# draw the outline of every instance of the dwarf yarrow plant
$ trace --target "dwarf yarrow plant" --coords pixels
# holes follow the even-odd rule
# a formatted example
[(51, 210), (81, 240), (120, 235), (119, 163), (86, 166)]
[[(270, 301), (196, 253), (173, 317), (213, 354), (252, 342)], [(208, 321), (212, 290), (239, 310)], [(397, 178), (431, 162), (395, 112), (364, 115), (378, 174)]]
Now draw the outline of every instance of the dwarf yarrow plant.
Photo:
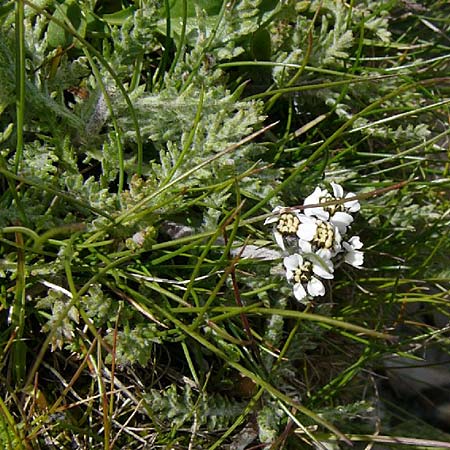
[(287, 281), (293, 285), (293, 293), (296, 299), (303, 303), (307, 303), (314, 297), (325, 295), (326, 289), (322, 280), (329, 280), (334, 278), (334, 269), (344, 262), (356, 268), (361, 268), (364, 261), (364, 256), (361, 250), (363, 246), (359, 236), (350, 236), (350, 227), (354, 219), (353, 214), (360, 210), (360, 204), (353, 193), (345, 193), (341, 185), (331, 182), (332, 194), (328, 189), (316, 187), (312, 194), (306, 197), (301, 208), (284, 208), (280, 206), (275, 207), (270, 217), (266, 219), (265, 224), (273, 224), (273, 230), (274, 240), (286, 255), (283, 260)]

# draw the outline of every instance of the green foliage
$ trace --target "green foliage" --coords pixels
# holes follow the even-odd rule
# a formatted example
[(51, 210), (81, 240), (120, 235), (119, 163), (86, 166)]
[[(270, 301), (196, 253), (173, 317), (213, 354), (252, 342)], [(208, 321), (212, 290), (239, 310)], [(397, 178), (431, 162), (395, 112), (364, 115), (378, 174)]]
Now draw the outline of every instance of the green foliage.
[(189, 384), (186, 384), (180, 393), (176, 385), (172, 385), (161, 391), (153, 389), (148, 392), (143, 396), (147, 407), (165, 422), (165, 427), (175, 430), (195, 421), (197, 427), (205, 427), (212, 431), (227, 427), (242, 411), (243, 404), (225, 396), (218, 394), (209, 394), (205, 392), (193, 392)]
[(60, 5), (55, 5), (56, 8), (52, 18), (56, 20), (50, 22), (47, 29), (47, 35), (48, 45), (51, 47), (67, 47), (73, 43), (73, 36), (68, 30), (64, 30), (57, 21), (63, 22), (67, 19), (75, 29), (77, 33), (84, 37), (86, 29), (86, 21), (82, 14), (81, 8), (79, 6), (74, 0), (67, 0)]
[(262, 443), (271, 443), (276, 439), (280, 432), (280, 423), (283, 416), (283, 411), (277, 406), (275, 402), (269, 401), (267, 405), (262, 408), (258, 413), (257, 421), (258, 421), (259, 438)]
[(118, 343), (115, 357), (118, 364), (133, 364), (138, 363), (142, 366), (146, 366), (152, 356), (152, 344), (160, 344), (161, 340), (155, 324), (139, 323), (132, 329), (126, 328), (118, 333), (117, 340)]
[[(63, 345), (72, 341), (74, 337), (74, 328), (79, 322), (79, 313), (75, 307), (71, 307), (67, 313), (65, 310), (65, 306), (67, 303), (67, 294), (54, 290), (49, 290), (47, 296), (38, 300), (36, 303), (36, 308), (41, 309), (50, 309), (50, 316), (48, 322), (42, 326), (42, 331), (47, 334), (50, 330), (54, 330), (54, 335), (52, 341), (52, 350), (61, 349)], [(60, 326), (57, 324), (61, 322)]]
[[(239, 448), (239, 430), (253, 429), (247, 445), (277, 448), (319, 448), (343, 433), (396, 436), (400, 417), (381, 416), (372, 399), (384, 395), (383, 358), (401, 352), (418, 358), (428, 354), (431, 344), (448, 354), (442, 319), (448, 319), (448, 79), (448, 8), (440, 2), (357, 1), (269, 1), (265, 0), (136, 2), (27, 1), (22, 18), (19, 1), (0, 6), (0, 318), (2, 322), (0, 366), (0, 444), (13, 449), (22, 440), (34, 448), (69, 445), (85, 448)], [(275, 249), (266, 215), (277, 205), (302, 205), (305, 196), (328, 181), (337, 181), (360, 198), (362, 209), (352, 225), (352, 235), (360, 235), (367, 248), (364, 269), (339, 267), (326, 289), (328, 294), (307, 306), (296, 303), (281, 263), (284, 252)], [(25, 104), (18, 97), (21, 75), (25, 75)]]

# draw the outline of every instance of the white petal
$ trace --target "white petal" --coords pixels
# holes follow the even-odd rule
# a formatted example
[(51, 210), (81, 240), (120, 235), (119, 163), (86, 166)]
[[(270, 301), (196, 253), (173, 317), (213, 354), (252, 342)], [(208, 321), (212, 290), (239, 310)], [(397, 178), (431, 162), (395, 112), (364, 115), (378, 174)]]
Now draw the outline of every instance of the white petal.
[(324, 279), (331, 279), (334, 277), (332, 273), (330, 273), (324, 265), (320, 264), (314, 264), (313, 267), (313, 273), (320, 277)]
[(297, 216), (300, 222), (306, 224), (316, 224), (317, 220), (316, 218), (304, 215), (305, 214), (298, 214), (298, 216)]
[[(358, 200), (354, 200), (344, 203), (344, 207), (351, 212), (356, 212), (360, 210), (360, 204)], [(355, 194), (353, 193), (349, 193), (344, 197), (346, 198), (350, 198), (355, 196)]]
[(286, 270), (291, 271), (296, 269), (302, 265), (303, 263), (303, 259), (301, 255), (297, 254), (293, 254), (293, 255), (288, 256), (283, 259), (283, 263), (286, 269)]
[(363, 244), (360, 239), (359, 236), (352, 236), (348, 241), (348, 242), (354, 250), (355, 249), (359, 249), (363, 247)]
[(312, 253), (312, 246), (310, 242), (305, 241), (301, 239), (299, 239), (298, 242), (299, 247), (302, 252), (305, 253)]
[(321, 187), (316, 187), (313, 193), (306, 197), (304, 201), (304, 205), (312, 204), (316, 204), (320, 202), (320, 198), (328, 193), (327, 192), (326, 190), (322, 191)]
[(338, 246), (340, 250), (340, 248), (342, 239), (341, 233), (339, 229), (340, 228), (333, 224), (332, 224), (334, 227), (333, 232), (334, 230), (334, 247)]
[(268, 216), (264, 222), (264, 225), (266, 225), (277, 222), (279, 219), (279, 218), (274, 216), (270, 216), (269, 218)]
[(274, 231), (274, 237), (277, 244), (284, 252), (285, 249), (284, 240), (282, 234), (277, 231)]
[(310, 208), (305, 208), (304, 212), (307, 216), (314, 217), (326, 221), (329, 219), (329, 212), (325, 211), (323, 207), (314, 207)]
[(279, 259), (282, 256), (280, 251), (271, 249), (267, 247), (261, 247), (256, 245), (248, 244), (250, 245), (241, 246), (234, 248), (230, 249), (230, 253), (234, 258), (238, 255), (243, 259), (256, 259), (266, 261), (271, 261)]
[(272, 215), (267, 218), (266, 219), (264, 223), (264, 225), (265, 225), (277, 222), (278, 221), (280, 216), (279, 217), (280, 212), (284, 209), (282, 206), (276, 206), (272, 211)]
[(335, 226), (336, 226), (341, 234), (345, 234), (346, 231), (348, 226), (353, 222), (353, 217), (349, 214), (344, 212), (338, 211), (331, 217), (330, 222)]
[(302, 301), (307, 295), (307, 293), (301, 283), (296, 283), (294, 286), (293, 290), (295, 298), (300, 301)]
[(332, 261), (332, 257), (335, 256), (329, 249), (320, 249), (315, 252), (315, 257), (319, 260), (318, 262), (323, 265), (322, 266), (326, 267), (328, 271), (332, 273), (334, 270), (333, 262)]
[(329, 184), (332, 186), (334, 197), (337, 199), (339, 199), (343, 197), (343, 193), (344, 193), (342, 186), (336, 183), (332, 182)]
[(334, 277), (334, 275), (326, 270), (320, 266), (316, 265), (317, 266), (313, 266), (313, 270), (314, 274), (324, 279), (333, 279)]
[(364, 261), (364, 253), (360, 251), (353, 251), (346, 253), (346, 254), (344, 258), (345, 262), (351, 265), (356, 268), (361, 268), (362, 265)]
[(311, 241), (314, 237), (316, 233), (317, 229), (317, 226), (314, 220), (313, 222), (301, 223), (300, 224), (297, 230), (297, 236), (301, 239), (307, 241)]
[(313, 272), (318, 276), (326, 280), (330, 280), (334, 277), (333, 272), (334, 268), (333, 267), (333, 263), (329, 260), (324, 259), (320, 262), (314, 263), (313, 266)]
[[(318, 204), (320, 203), (320, 199), (328, 194), (328, 190), (323, 190), (317, 186), (312, 194), (305, 198), (304, 203), (305, 206), (309, 205)], [(304, 211), (305, 216), (314, 216), (323, 220), (328, 220), (329, 216), (329, 212), (325, 211), (323, 207), (314, 207), (310, 208), (306, 208)]]
[(310, 295), (314, 297), (317, 296), (323, 296), (325, 293), (325, 288), (322, 282), (318, 279), (314, 277), (312, 277), (308, 283), (307, 286), (307, 290)]

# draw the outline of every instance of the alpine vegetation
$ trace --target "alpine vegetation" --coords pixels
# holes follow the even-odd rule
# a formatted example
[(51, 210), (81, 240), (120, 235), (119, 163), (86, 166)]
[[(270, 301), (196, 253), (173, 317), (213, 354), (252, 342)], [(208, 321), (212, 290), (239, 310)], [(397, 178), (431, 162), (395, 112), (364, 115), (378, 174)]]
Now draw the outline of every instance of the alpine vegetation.
[[(449, 401), (443, 394), (450, 378), (450, 267), (450, 116), (450, 2), (406, 0), (232, 0), (89, 0), (8, 0), (0, 8), (0, 449), (76, 448), (83, 450), (143, 449), (276, 450), (362, 448), (450, 448), (450, 435), (434, 428)], [(406, 374), (415, 367), (445, 382), (419, 385)]]
[(303, 206), (299, 207), (286, 208), (279, 206), (275, 207), (270, 217), (266, 219), (265, 224), (273, 224), (273, 233), (275, 241), (286, 255), (283, 260), (287, 281), (293, 285), (293, 292), (295, 297), (299, 302), (308, 304), (313, 297), (325, 296), (326, 290), (323, 280), (330, 280), (334, 278), (334, 271), (341, 263), (346, 263), (356, 268), (361, 268), (364, 261), (364, 255), (361, 250), (363, 244), (358, 236), (350, 236), (351, 226), (354, 219), (353, 214), (360, 210), (360, 203), (352, 192), (345, 195), (341, 185), (331, 182), (332, 193), (327, 189), (316, 187), (313, 193), (304, 199)]

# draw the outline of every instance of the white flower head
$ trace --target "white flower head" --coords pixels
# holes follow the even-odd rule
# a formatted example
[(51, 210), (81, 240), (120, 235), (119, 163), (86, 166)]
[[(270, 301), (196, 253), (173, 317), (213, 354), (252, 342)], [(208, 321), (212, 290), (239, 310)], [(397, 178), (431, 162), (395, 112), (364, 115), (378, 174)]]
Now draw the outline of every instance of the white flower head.
[[(304, 202), (304, 206), (318, 204), (322, 203), (333, 199), (326, 189), (322, 189), (317, 186), (312, 194), (305, 198)], [(304, 209), (304, 214), (308, 216), (314, 216), (320, 219), (325, 220), (329, 220), (330, 213), (323, 207), (317, 206), (316, 207), (312, 207)]]
[(286, 250), (285, 246), (285, 242), (290, 240), (293, 237), (297, 238), (298, 234), (298, 228), (300, 224), (299, 215), (297, 211), (289, 211), (283, 212), (284, 208), (280, 206), (276, 206), (272, 212), (273, 215), (267, 218), (264, 223), (265, 224), (275, 223), (273, 232), (275, 241), (282, 250)]
[(315, 255), (301, 255), (297, 253), (284, 258), (283, 263), (286, 269), (286, 277), (289, 282), (293, 283), (293, 292), (296, 299), (301, 302), (305, 300), (309, 297), (323, 296), (325, 293), (325, 287), (320, 278), (329, 279), (333, 279), (332, 268), (328, 267), (328, 263)]
[[(329, 182), (332, 187), (334, 196), (335, 199), (339, 200), (344, 198), (347, 199), (355, 197), (355, 194), (350, 192), (344, 196), (344, 192), (342, 186), (333, 182)], [(357, 198), (353, 200), (350, 200), (342, 204), (342, 205), (347, 212), (352, 213), (358, 212), (360, 209), (360, 204)], [(335, 205), (338, 206), (340, 205)]]
[[(318, 218), (325, 221), (330, 221), (333, 225), (337, 227), (342, 235), (346, 233), (348, 227), (353, 221), (353, 217), (351, 214), (359, 211), (360, 207), (359, 201), (356, 199), (344, 203), (333, 205), (311, 207), (304, 210), (305, 215)], [(333, 190), (333, 195), (327, 190), (316, 187), (313, 193), (304, 200), (304, 206), (324, 203), (336, 200), (341, 200), (345, 198), (350, 198), (354, 197), (354, 193), (347, 193), (344, 197), (344, 192), (342, 186), (336, 183), (332, 182), (330, 184)]]
[(313, 217), (309, 217), (305, 215), (299, 215), (300, 224), (298, 228), (297, 236), (299, 237), (298, 244), (302, 252), (311, 253), (317, 253), (321, 258), (329, 260), (342, 251), (341, 242), (342, 238), (338, 227), (335, 226), (330, 222)]
[(363, 246), (363, 244), (358, 236), (354, 236), (349, 239), (350, 240), (342, 242), (342, 246), (345, 252), (344, 257), (344, 261), (349, 264), (356, 268), (360, 268), (364, 262), (364, 253), (360, 250)]

